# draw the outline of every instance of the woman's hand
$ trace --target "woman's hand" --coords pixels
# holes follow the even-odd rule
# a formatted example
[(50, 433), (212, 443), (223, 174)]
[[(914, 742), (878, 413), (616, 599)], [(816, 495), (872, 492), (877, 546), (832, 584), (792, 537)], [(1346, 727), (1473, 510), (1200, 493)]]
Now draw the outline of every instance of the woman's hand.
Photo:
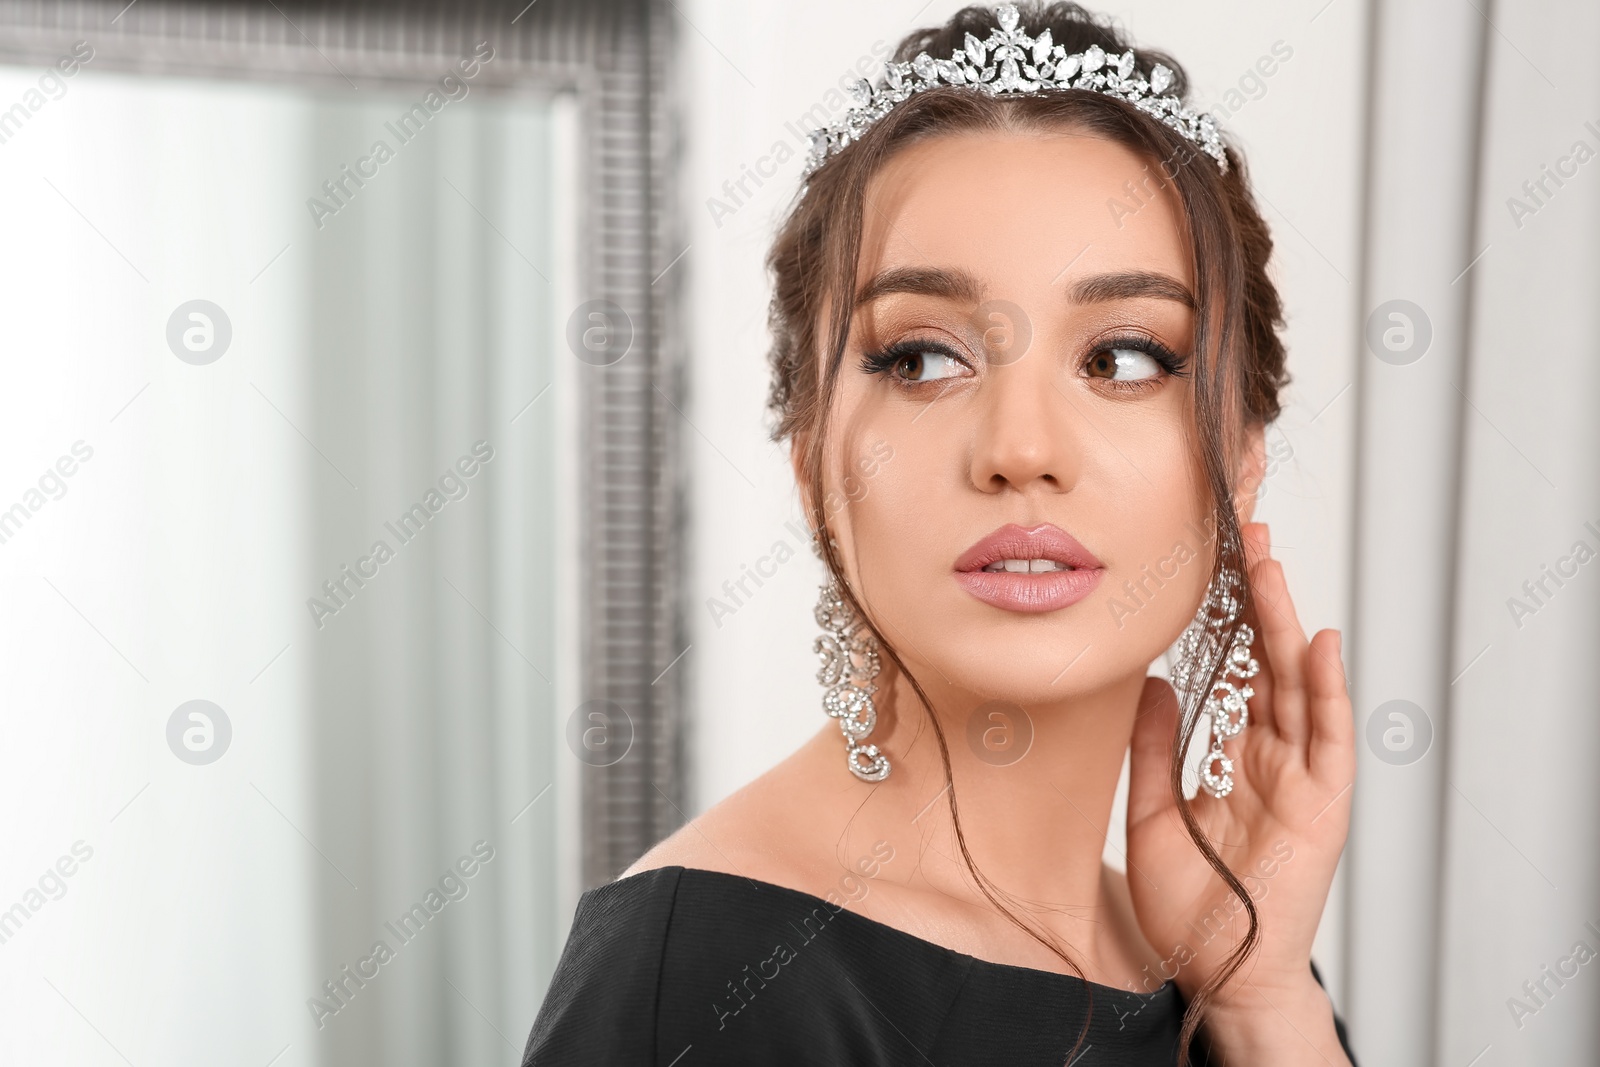
[[(1245, 730), (1223, 744), (1233, 763), (1233, 790), (1220, 800), (1201, 790), (1192, 802), (1193, 814), (1225, 863), (1246, 886), (1259, 911), (1261, 936), (1256, 950), (1219, 992), (1210, 1032), (1213, 1042), (1241, 1052), (1266, 1048), (1264, 1032), (1278, 1030), (1293, 1040), (1277, 1048), (1321, 1047), (1330, 1036), (1339, 1052), (1326, 1000), (1309, 970), (1310, 948), (1348, 831), (1356, 759), (1352, 710), (1340, 655), (1339, 631), (1322, 630), (1308, 643), (1294, 611), (1280, 563), (1270, 558), (1267, 526), (1255, 522), (1242, 527), (1253, 606), (1245, 617), (1256, 633), (1251, 652), (1260, 664)], [(1127, 833), (1128, 883), (1142, 932), (1167, 961), (1162, 977), (1173, 977), (1187, 1000), (1218, 972), (1249, 928), (1249, 917), (1242, 903), (1198, 853), (1179, 816), (1169, 779), (1172, 744), (1178, 725), (1178, 702), (1169, 683), (1150, 677), (1146, 681), (1132, 740)], [(1196, 727), (1201, 743), (1210, 741), (1208, 722)]]

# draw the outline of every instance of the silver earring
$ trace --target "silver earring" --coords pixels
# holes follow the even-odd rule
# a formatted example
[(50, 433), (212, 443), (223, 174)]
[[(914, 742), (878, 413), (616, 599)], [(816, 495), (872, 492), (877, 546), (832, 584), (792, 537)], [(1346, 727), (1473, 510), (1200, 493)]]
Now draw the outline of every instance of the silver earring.
[[(1201, 708), (1210, 718), (1212, 739), (1210, 749), (1201, 768), (1200, 781), (1210, 796), (1224, 798), (1233, 790), (1233, 761), (1224, 753), (1222, 742), (1238, 735), (1248, 724), (1248, 702), (1255, 693), (1250, 684), (1236, 685), (1230, 678), (1243, 682), (1259, 674), (1259, 662), (1252, 656), (1253, 628), (1244, 623), (1236, 629), (1224, 659), (1222, 670)], [(1178, 658), (1172, 669), (1173, 686), (1187, 697), (1193, 697), (1192, 689), (1205, 681), (1194, 668), (1214, 663), (1225, 635), (1242, 610), (1243, 579), (1238, 572), (1225, 566), (1210, 584), (1197, 616), (1177, 641)]]
[(877, 690), (874, 680), (880, 672), (879, 646), (874, 634), (846, 601), (835, 579), (821, 586), (814, 617), (825, 633), (814, 640), (813, 648), (823, 662), (816, 677), (825, 688), (823, 710), (838, 721), (847, 743), (847, 767), (860, 780), (873, 783), (883, 781), (891, 771), (889, 762), (876, 745), (866, 740), (877, 724), (877, 712), (872, 698)]

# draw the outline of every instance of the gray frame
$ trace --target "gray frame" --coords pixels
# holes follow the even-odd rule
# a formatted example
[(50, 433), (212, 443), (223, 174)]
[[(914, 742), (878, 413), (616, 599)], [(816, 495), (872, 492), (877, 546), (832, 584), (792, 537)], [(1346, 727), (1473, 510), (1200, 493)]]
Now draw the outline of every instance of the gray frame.
[(684, 771), (683, 695), (688, 627), (681, 606), (684, 531), (684, 470), (679, 458), (682, 377), (676, 313), (681, 246), (668, 179), (675, 146), (675, 109), (666, 92), (673, 29), (656, 0), (553, 0), (463, 3), (354, 3), (334, 8), (282, 1), (274, 5), (76, 0), (49, 4), (0, 1), (0, 62), (45, 66), (76, 38), (89, 39), (96, 51), (93, 69), (340, 87), (358, 81), (410, 86), (434, 80), (440, 67), (488, 38), (498, 55), (474, 85), (489, 92), (576, 92), (584, 130), (581, 292), (624, 309), (633, 340), (626, 354), (606, 367), (579, 361), (581, 542), (596, 549), (581, 564), (581, 691), (584, 702), (605, 701), (626, 713), (627, 757), (607, 767), (586, 761), (582, 769), (582, 881), (585, 888), (606, 882), (683, 821)]

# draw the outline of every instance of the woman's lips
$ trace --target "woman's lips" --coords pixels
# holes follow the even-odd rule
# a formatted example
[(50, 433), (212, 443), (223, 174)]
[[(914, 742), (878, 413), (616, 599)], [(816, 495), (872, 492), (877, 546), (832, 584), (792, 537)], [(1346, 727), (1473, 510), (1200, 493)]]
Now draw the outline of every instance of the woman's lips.
[[(1004, 525), (969, 548), (955, 563), (955, 578), (967, 591), (980, 600), (1006, 610), (1033, 614), (1061, 609), (1083, 599), (1095, 588), (1104, 572), (1102, 563), (1073, 537), (1052, 523), (1025, 528), (1015, 524)], [(1020, 569), (1020, 561), (1031, 561), (1027, 572)], [(993, 566), (1007, 566), (1004, 570), (985, 570)]]

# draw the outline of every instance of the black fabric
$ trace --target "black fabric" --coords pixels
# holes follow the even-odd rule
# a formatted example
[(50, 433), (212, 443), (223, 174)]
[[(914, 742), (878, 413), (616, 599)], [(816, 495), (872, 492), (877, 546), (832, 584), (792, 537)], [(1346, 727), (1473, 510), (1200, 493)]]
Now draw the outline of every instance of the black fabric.
[[(529, 1038), (522, 1067), (645, 1065), (684, 1067), (823, 1064), (921, 1067), (971, 1064), (1052, 1067), (1066, 1065), (1093, 996), (1092, 1022), (1072, 1066), (1123, 1065), (1174, 1067), (1184, 1001), (1173, 981), (1146, 995), (1058, 974), (979, 960), (843, 909), (810, 894), (725, 873), (666, 866), (587, 891), (580, 901), (569, 938)], [(1190, 1058), (1193, 1067), (1211, 1064), (1202, 1033)], [(1339, 1039), (1350, 1054), (1345, 1025), (1334, 1016)]]

